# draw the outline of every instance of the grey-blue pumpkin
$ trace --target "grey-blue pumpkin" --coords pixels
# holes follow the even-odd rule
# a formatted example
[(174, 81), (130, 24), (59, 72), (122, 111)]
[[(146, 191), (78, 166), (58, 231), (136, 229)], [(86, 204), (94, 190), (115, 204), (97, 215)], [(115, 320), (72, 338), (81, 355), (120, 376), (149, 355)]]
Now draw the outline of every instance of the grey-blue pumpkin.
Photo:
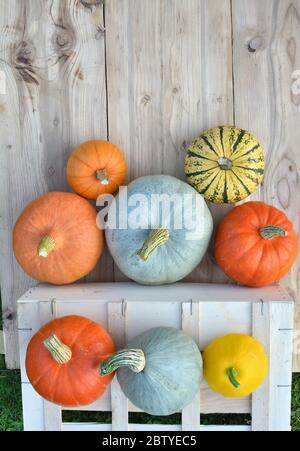
[(129, 342), (126, 349), (117, 352), (108, 358), (101, 366), (101, 375), (107, 375), (117, 370), (117, 376), (122, 390), (127, 398), (136, 406), (148, 414), (161, 416), (170, 415), (180, 411), (191, 402), (199, 390), (202, 379), (202, 359), (201, 354), (195, 342), (181, 331), (174, 328), (159, 327), (148, 330)]
[(197, 193), (195, 189), (178, 179), (170, 176), (159, 175), (142, 177), (129, 184), (127, 194), (128, 203), (124, 207), (123, 196), (119, 193), (116, 198), (116, 208), (109, 210), (109, 218), (116, 210), (117, 214), (116, 227), (106, 228), (106, 239), (109, 250), (121, 271), (128, 277), (139, 283), (147, 285), (161, 285), (175, 282), (182, 279), (191, 273), (200, 263), (207, 249), (212, 234), (213, 226), (212, 217), (203, 197)]

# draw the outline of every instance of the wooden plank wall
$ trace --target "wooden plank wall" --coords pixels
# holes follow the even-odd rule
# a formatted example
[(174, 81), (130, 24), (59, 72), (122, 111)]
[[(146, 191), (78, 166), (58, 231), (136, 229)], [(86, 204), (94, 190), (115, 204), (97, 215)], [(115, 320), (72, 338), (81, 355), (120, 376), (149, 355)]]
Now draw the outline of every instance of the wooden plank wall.
[[(0, 173), (1, 179), (0, 202), (1, 286), (6, 346), (6, 360), (9, 368), (18, 367), (16, 324), (16, 299), (34, 282), (26, 277), (14, 261), (11, 248), (11, 232), (13, 224), (26, 203), (46, 191), (68, 189), (65, 177), (66, 160), (74, 146), (90, 138), (108, 138), (122, 148), (128, 163), (128, 181), (145, 174), (164, 173), (183, 178), (183, 162), (187, 145), (202, 131), (208, 127), (232, 123), (250, 129), (259, 137), (267, 151), (268, 169), (263, 187), (253, 197), (273, 204), (286, 211), (299, 230), (299, 191), (298, 172), (300, 155), (297, 148), (300, 136), (299, 118), (300, 90), (292, 89), (296, 70), (300, 70), (300, 0), (109, 0), (69, 0), (0, 0), (0, 80), (5, 77), (6, 91), (0, 90)], [(189, 277), (188, 281), (223, 282), (227, 280), (215, 265), (211, 247), (201, 266)], [(119, 281), (124, 279), (107, 254), (87, 281)], [(299, 292), (299, 262), (283, 283), (295, 292)], [(217, 223), (229, 207), (210, 206)], [(300, 357), (295, 355), (295, 369), (300, 371)], [(295, 318), (299, 328), (300, 314), (299, 308)]]
[[(0, 70), (4, 71), (6, 80), (6, 94), (0, 97), (1, 124), (0, 131), (0, 163), (1, 185), (0, 195), (1, 237), (1, 287), (6, 345), (6, 361), (9, 368), (17, 367), (19, 363), (16, 329), (16, 299), (35, 282), (26, 277), (12, 256), (11, 233), (14, 222), (28, 202), (47, 191), (68, 189), (65, 173), (66, 162), (71, 149), (81, 142), (96, 137), (107, 138), (107, 128), (105, 58), (105, 44), (103, 6), (98, 2), (63, 0), (0, 0), (0, 22), (1, 26), (0, 45)], [(96, 270), (87, 280), (107, 281), (113, 278), (112, 259), (106, 255)]]
[[(267, 154), (267, 171), (262, 188), (252, 197), (273, 205), (286, 212), (290, 219), (294, 221), (295, 228), (299, 233), (300, 191), (299, 173), (300, 169), (300, 154), (299, 150), (300, 134), (300, 88), (296, 89), (294, 77), (296, 71), (300, 69), (300, 0), (276, 0), (233, 0), (232, 5), (233, 29), (233, 56), (234, 78), (235, 122), (241, 126), (250, 129), (259, 136)], [(281, 283), (293, 291), (297, 298), (297, 305), (295, 321), (295, 337), (299, 338), (300, 318), (300, 299), (299, 292), (300, 272), (300, 258), (291, 272)], [(294, 370), (300, 372), (300, 349), (296, 347), (299, 340), (295, 340)]]

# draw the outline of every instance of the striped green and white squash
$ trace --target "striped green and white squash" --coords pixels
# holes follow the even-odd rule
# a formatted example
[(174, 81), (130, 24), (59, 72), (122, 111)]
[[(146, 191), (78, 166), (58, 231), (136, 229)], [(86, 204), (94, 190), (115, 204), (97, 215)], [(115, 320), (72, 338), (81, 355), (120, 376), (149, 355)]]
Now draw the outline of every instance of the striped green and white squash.
[(233, 126), (222, 126), (208, 130), (200, 135), (188, 149), (185, 164), (185, 170), (188, 183), (191, 185), (208, 200), (217, 204), (232, 204), (240, 201), (251, 195), (258, 187), (262, 182), (264, 174), (265, 162), (263, 150), (256, 138), (249, 132)]

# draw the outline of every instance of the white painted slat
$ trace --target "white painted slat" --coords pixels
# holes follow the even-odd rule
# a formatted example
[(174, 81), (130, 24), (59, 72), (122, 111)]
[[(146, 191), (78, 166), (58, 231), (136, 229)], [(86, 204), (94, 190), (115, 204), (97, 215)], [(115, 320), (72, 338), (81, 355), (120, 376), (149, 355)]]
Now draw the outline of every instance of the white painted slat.
[(22, 387), (22, 394), (23, 416), (23, 425), (24, 431), (45, 431), (44, 414), (44, 401), (37, 393), (29, 382), (22, 382), (21, 389)]
[(62, 429), (62, 408), (59, 406), (48, 401), (44, 400), (44, 430), (47, 431), (61, 431)]
[[(110, 386), (111, 396), (112, 426), (112, 431), (128, 431), (128, 401), (121, 389), (116, 375)], [(108, 329), (115, 342), (117, 349), (120, 349), (126, 345), (126, 331), (127, 305), (125, 301), (118, 303), (108, 303)]]
[(251, 431), (251, 427), (249, 426), (241, 426), (227, 425), (229, 426), (223, 425), (211, 426), (207, 425), (209, 426), (201, 426), (200, 431), (205, 432), (249, 432)]
[[(190, 336), (199, 345), (199, 303), (194, 303), (192, 300), (188, 303), (182, 303), (182, 328), (183, 332)], [(182, 431), (198, 431), (200, 428), (200, 390), (190, 405), (189, 405), (182, 410)]]
[(2, 330), (0, 330), (0, 354), (5, 354), (4, 339), (4, 334)]
[(27, 347), (30, 340), (33, 335), (37, 332), (40, 327), (39, 310), (39, 303), (38, 302), (31, 304), (18, 304), (18, 321), (19, 343), (20, 362), (21, 378), (22, 382), (29, 382), (27, 376), (25, 368), (25, 362)]
[(294, 307), (293, 303), (282, 303), (276, 302), (267, 303), (263, 302), (253, 304), (253, 336), (263, 344), (269, 356), (269, 371), (266, 379), (264, 383), (252, 396), (252, 429), (255, 431), (288, 431), (291, 429), (290, 420), (291, 400), (292, 366), (293, 328), (293, 311)]
[(93, 431), (95, 432), (100, 431), (112, 431), (112, 425), (110, 424), (89, 423), (63, 423), (62, 426), (62, 431), (72, 432), (83, 431), (88, 431), (86, 432)]
[[(126, 302), (170, 302), (170, 300), (175, 303), (189, 302), (191, 298), (196, 302), (220, 302), (224, 303), (229, 302), (260, 302), (261, 298), (265, 301), (293, 301), (292, 297), (284, 288), (279, 285), (256, 289), (231, 285), (191, 283), (178, 283), (170, 285), (160, 286), (144, 286), (130, 282), (126, 283), (77, 284), (66, 286), (56, 286), (41, 284), (32, 288), (21, 297), (19, 302), (25, 302), (48, 301), (55, 299), (58, 301), (65, 301), (75, 303), (85, 301), (85, 303), (90, 302), (121, 302), (126, 292)], [(74, 304), (71, 308), (75, 308)]]
[(168, 302), (161, 303), (157, 301), (154, 296), (150, 302), (127, 302), (127, 340), (130, 340), (149, 329), (149, 324), (151, 324), (151, 328), (156, 327), (174, 327), (181, 330), (181, 303), (174, 303), (171, 297), (170, 297)]
[(40, 328), (39, 303), (38, 302), (31, 304), (18, 304), (18, 321), (19, 343), (21, 378), (22, 401), (23, 407), (23, 422), (24, 430), (29, 431), (44, 431), (44, 400), (38, 395), (29, 382), (26, 372), (25, 366), (26, 352), (28, 343), (35, 332)]
[[(111, 431), (112, 429), (110, 424), (86, 423), (63, 423), (63, 431)], [(167, 432), (177, 432), (181, 431), (181, 425), (177, 425), (147, 424), (130, 424), (130, 431), (160, 432), (166, 431)], [(200, 432), (230, 432), (237, 431), (247, 432), (251, 431), (251, 426), (237, 426), (231, 425), (227, 426), (225, 425), (215, 426), (200, 426)]]
[(39, 322), (41, 328), (44, 324), (45, 324), (54, 319), (56, 315), (56, 302), (54, 299), (49, 302), (39, 302)]
[(56, 299), (56, 313), (57, 317), (72, 315), (77, 315), (86, 317), (100, 324), (107, 329), (108, 325), (108, 318), (106, 301), (98, 301), (92, 302), (83, 300), (80, 302), (76, 302), (70, 301), (62, 302)]

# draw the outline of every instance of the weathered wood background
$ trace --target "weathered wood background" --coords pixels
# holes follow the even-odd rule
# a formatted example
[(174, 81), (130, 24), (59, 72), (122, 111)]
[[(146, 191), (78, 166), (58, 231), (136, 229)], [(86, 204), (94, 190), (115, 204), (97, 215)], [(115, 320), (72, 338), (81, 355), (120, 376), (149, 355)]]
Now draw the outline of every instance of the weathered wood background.
[[(106, 0), (105, 4), (100, 0), (0, 0), (0, 154), (1, 288), (7, 364), (10, 369), (18, 366), (16, 300), (33, 282), (19, 268), (12, 255), (11, 236), (13, 224), (26, 204), (48, 190), (67, 190), (65, 168), (69, 153), (80, 142), (93, 138), (109, 139), (123, 149), (128, 163), (128, 181), (142, 175), (158, 173), (171, 174), (184, 179), (183, 162), (187, 145), (202, 131), (209, 127), (234, 123), (255, 132), (266, 149), (268, 168), (262, 188), (252, 197), (275, 205), (286, 212), (299, 230), (300, 110), (300, 0)], [(225, 282), (225, 278), (215, 264), (210, 250), (202, 265), (189, 277), (189, 281)], [(88, 281), (119, 281), (125, 279), (106, 254)], [(283, 283), (298, 295), (297, 330), (300, 324), (299, 280), (299, 261)], [(216, 223), (229, 208), (211, 206)], [(300, 370), (300, 349), (295, 349), (295, 370)]]

